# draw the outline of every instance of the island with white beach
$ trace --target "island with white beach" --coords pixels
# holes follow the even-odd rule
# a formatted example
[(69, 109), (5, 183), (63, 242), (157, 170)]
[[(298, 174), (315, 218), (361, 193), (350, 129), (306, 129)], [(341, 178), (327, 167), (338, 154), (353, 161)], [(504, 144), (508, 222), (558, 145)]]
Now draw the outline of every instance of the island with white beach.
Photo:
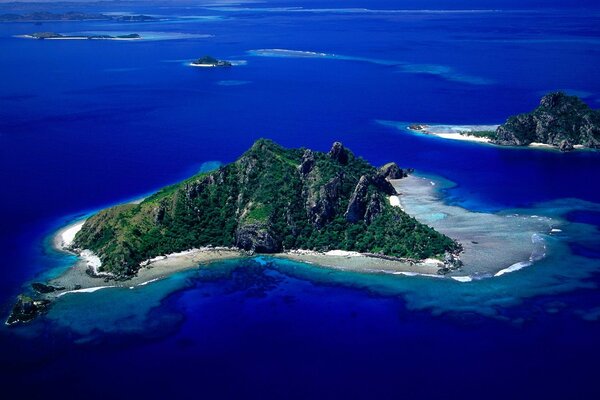
[[(569, 96), (561, 92), (547, 94), (541, 99), (539, 107), (531, 112), (510, 117), (503, 125), (453, 125), (414, 123), (403, 127), (411, 132), (435, 136), (446, 139), (467, 141), (505, 146), (523, 146), (570, 151), (576, 149), (600, 149), (600, 110), (592, 109), (580, 99), (574, 96)], [(384, 125), (395, 126), (393, 121), (378, 121)]]
[(225, 60), (219, 60), (211, 56), (206, 56), (202, 57), (191, 62), (189, 66), (198, 67), (230, 67), (234, 65), (230, 62)]
[(417, 176), (393, 162), (376, 169), (337, 142), (326, 153), (303, 149), (286, 149), (269, 140), (260, 139), (234, 163), (201, 173), (139, 201), (118, 205), (98, 212), (86, 219), (75, 221), (57, 232), (52, 241), (55, 250), (77, 254), (78, 261), (59, 276), (48, 281), (32, 283), (30, 291), (20, 295), (7, 321), (9, 325), (29, 321), (42, 314), (60, 297), (119, 287), (134, 288), (166, 277), (177, 272), (204, 267), (219, 261), (261, 256), (286, 259), (327, 268), (368, 273), (445, 278), (464, 283), (486, 278), (498, 277), (530, 265), (545, 256), (545, 236), (561, 230), (559, 221), (516, 214), (507, 215), (476, 213), (442, 203), (438, 194), (439, 182)]
[(118, 35), (100, 34), (62, 34), (54, 32), (38, 32), (30, 34), (16, 36), (20, 38), (43, 40), (138, 40), (142, 39), (142, 35), (135, 33)]

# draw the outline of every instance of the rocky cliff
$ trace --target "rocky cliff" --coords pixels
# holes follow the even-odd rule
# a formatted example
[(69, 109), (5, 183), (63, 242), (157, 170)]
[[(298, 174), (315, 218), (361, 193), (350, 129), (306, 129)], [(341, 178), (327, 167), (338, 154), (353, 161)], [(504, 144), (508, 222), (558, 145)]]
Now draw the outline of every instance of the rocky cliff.
[(535, 142), (553, 145), (564, 151), (572, 150), (576, 144), (591, 148), (600, 148), (600, 110), (594, 110), (578, 98), (558, 92), (546, 95), (541, 100), (539, 107), (530, 113), (521, 114), (511, 117), (497, 129), (494, 143), (502, 145), (512, 145), (525, 146)]
[(338, 249), (374, 253), (398, 257), (423, 258), (442, 255), (459, 247), (456, 243), (407, 215), (398, 208), (390, 206), (388, 197), (397, 193), (387, 179), (400, 179), (407, 173), (391, 162), (378, 170), (336, 141), (328, 153), (302, 149), (286, 149), (269, 140), (260, 139), (236, 161), (211, 172), (197, 175), (180, 183), (163, 189), (140, 203), (109, 208), (88, 219), (74, 241), (74, 249), (90, 249), (100, 256), (103, 270), (124, 278), (136, 273), (142, 261), (156, 256), (203, 246), (229, 246), (262, 253), (271, 253), (298, 248), (320, 250)]

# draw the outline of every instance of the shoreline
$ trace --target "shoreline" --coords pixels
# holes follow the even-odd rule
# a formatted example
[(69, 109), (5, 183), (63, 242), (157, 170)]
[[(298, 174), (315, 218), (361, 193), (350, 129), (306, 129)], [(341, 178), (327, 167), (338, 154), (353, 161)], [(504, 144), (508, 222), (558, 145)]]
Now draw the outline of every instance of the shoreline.
[(126, 280), (115, 280), (110, 276), (93, 276), (89, 274), (89, 267), (86, 259), (80, 259), (66, 271), (58, 277), (50, 280), (46, 284), (54, 287), (58, 287), (63, 289), (40, 295), (43, 299), (52, 300), (70, 293), (88, 293), (107, 288), (126, 288), (133, 289), (138, 286), (144, 286), (148, 284), (168, 277), (176, 273), (199, 268), (210, 263), (233, 259), (249, 257), (246, 253), (235, 248), (211, 248), (192, 249), (185, 252), (162, 256), (140, 268), (136, 275)]
[(469, 132), (486, 131), (495, 131), (499, 125), (448, 125), (438, 124), (434, 125), (426, 124), (410, 124), (405, 127), (406, 130), (412, 133), (435, 136), (445, 139), (453, 140), (466, 141), (493, 145), (490, 138), (472, 135)]
[[(410, 216), (461, 243), (463, 249), (458, 256), (447, 254), (443, 260), (433, 258), (422, 260), (401, 259), (341, 250), (322, 252), (307, 250), (294, 250), (273, 254), (258, 254), (231, 247), (210, 247), (196, 248), (160, 256), (141, 262), (136, 275), (124, 280), (116, 280), (112, 274), (99, 271), (101, 259), (89, 250), (71, 250), (70, 246), (87, 218), (80, 218), (57, 230), (50, 240), (54, 249), (60, 252), (78, 255), (77, 261), (58, 276), (45, 282), (30, 282), (30, 289), (20, 296), (6, 324), (26, 322), (45, 312), (52, 302), (68, 294), (90, 293), (109, 288), (124, 288), (133, 289), (166, 278), (180, 272), (201, 268), (209, 264), (226, 260), (265, 257), (288, 260), (318, 267), (367, 274), (382, 274), (438, 278), (463, 283), (498, 277), (532, 266), (546, 255), (546, 238), (562, 230), (561, 221), (550, 218), (511, 212), (489, 213), (475, 212), (456, 206), (445, 204), (438, 191), (440, 187), (448, 186), (442, 177), (437, 180), (414, 175), (390, 181), (399, 194), (389, 197), (390, 204), (403, 210)], [(33, 307), (31, 311), (23, 312), (28, 307)]]
[[(508, 231), (515, 230), (527, 216), (489, 214), (473, 212), (458, 207), (444, 204), (437, 194), (437, 182), (427, 178), (412, 175), (406, 178), (390, 181), (400, 195), (389, 196), (390, 205), (401, 209), (411, 216), (456, 240), (464, 246), (459, 259), (465, 263), (459, 270), (441, 270), (446, 266), (442, 260), (435, 259), (417, 260), (402, 260), (386, 259), (359, 253), (339, 250), (324, 252), (305, 250), (294, 250), (272, 254), (252, 254), (236, 248), (206, 247), (156, 257), (150, 260), (143, 261), (137, 275), (124, 281), (114, 281), (112, 274), (99, 272), (100, 260), (90, 251), (73, 252), (69, 248), (77, 232), (81, 229), (87, 218), (77, 220), (56, 231), (51, 240), (53, 247), (58, 251), (78, 255), (78, 261), (68, 270), (58, 277), (48, 281), (49, 285), (64, 287), (72, 291), (97, 287), (101, 281), (119, 287), (129, 287), (164, 278), (172, 274), (197, 267), (201, 264), (215, 262), (226, 259), (264, 256), (318, 265), (324, 267), (363, 273), (380, 273), (445, 277), (461, 282), (469, 282), (475, 279), (497, 277), (527, 267), (539, 259), (539, 255), (534, 256), (535, 250), (534, 235), (551, 234), (559, 229), (556, 222), (543, 221), (535, 224), (537, 228), (528, 233), (513, 231), (515, 235), (529, 240), (516, 243), (508, 238), (504, 241), (500, 234), (489, 231), (489, 226), (501, 226)], [(510, 254), (496, 259), (484, 256), (488, 253), (506, 253), (506, 247), (510, 245)], [(485, 220), (483, 226), (478, 222), (472, 222), (473, 219)], [(423, 200), (431, 208), (423, 209)], [(544, 247), (543, 239), (537, 243)], [(482, 262), (487, 257), (489, 264)], [(88, 274), (88, 270), (93, 270), (93, 275)], [(540, 224), (547, 228), (541, 230)]]
[(41, 38), (26, 34), (23, 35), (14, 35), (15, 38), (27, 39), (38, 40), (103, 40), (126, 41), (136, 41), (143, 40), (143, 37), (130, 38), (108, 37), (105, 38), (101, 37), (74, 36), (53, 37)]
[[(533, 142), (525, 146), (509, 145), (502, 145), (494, 143), (490, 138), (469, 134), (470, 132), (485, 131), (494, 132), (499, 125), (468, 125), (434, 124), (407, 124), (401, 127), (411, 133), (415, 134), (428, 135), (450, 140), (463, 141), (500, 147), (523, 148), (561, 151), (559, 147), (551, 144)], [(574, 145), (573, 150), (591, 150), (582, 145)], [(381, 121), (385, 125), (385, 121)]]
[(452, 271), (445, 276), (462, 281), (468, 278), (472, 280), (498, 277), (531, 266), (545, 257), (547, 250), (545, 238), (561, 232), (562, 222), (554, 218), (525, 214), (511, 210), (491, 213), (471, 211), (458, 206), (445, 204), (440, 198), (438, 189), (445, 184), (426, 177), (413, 175), (399, 180), (390, 181), (398, 192), (403, 194), (399, 197), (400, 205), (410, 216), (461, 243), (464, 248), (459, 257), (464, 264), (459, 271)]

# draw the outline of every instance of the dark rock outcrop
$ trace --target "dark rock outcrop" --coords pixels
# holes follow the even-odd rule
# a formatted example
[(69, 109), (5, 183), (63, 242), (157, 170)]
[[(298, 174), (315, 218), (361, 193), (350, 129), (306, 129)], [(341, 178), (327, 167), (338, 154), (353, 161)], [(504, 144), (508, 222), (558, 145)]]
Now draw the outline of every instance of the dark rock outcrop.
[(329, 152), (329, 156), (333, 159), (340, 163), (340, 164), (345, 165), (348, 163), (348, 153), (347, 151), (341, 142), (334, 142), (333, 146)]
[(65, 288), (61, 286), (55, 286), (37, 282), (31, 284), (32, 289), (38, 293), (43, 294), (51, 293), (57, 291), (64, 290)]
[(510, 117), (503, 125), (499, 126), (496, 132), (496, 137), (492, 142), (502, 145), (510, 145), (525, 146), (535, 142), (553, 145), (564, 151), (572, 150), (576, 144), (591, 148), (600, 148), (600, 111), (592, 109), (577, 97), (558, 92), (546, 95), (541, 99), (540, 104), (533, 112)]
[[(396, 195), (396, 191), (389, 181), (379, 174), (371, 176), (362, 175), (353, 192), (348, 205), (345, 215), (347, 221), (353, 223), (363, 220), (369, 224), (376, 216), (380, 214), (384, 207), (381, 202), (378, 196), (373, 196), (374, 193), (381, 193), (388, 195)], [(370, 187), (374, 192), (369, 195)]]
[(380, 167), (378, 173), (385, 178), (390, 179), (400, 179), (406, 177), (407, 173), (400, 168), (399, 168), (397, 164), (393, 162), (389, 163), (384, 165), (385, 166)]
[(309, 149), (306, 149), (302, 157), (302, 161), (300, 165), (298, 167), (300, 174), (304, 176), (310, 173), (312, 170), (315, 164), (315, 157), (313, 152)]
[(242, 249), (259, 253), (274, 253), (282, 251), (282, 245), (281, 240), (275, 237), (267, 224), (252, 223), (244, 225), (238, 228), (236, 232), (236, 238), (235, 245)]
[(314, 207), (309, 211), (312, 222), (316, 227), (321, 227), (332, 220), (335, 216), (339, 205), (342, 186), (342, 176), (338, 175), (330, 180), (320, 188), (319, 195)]
[(380, 215), (383, 211), (385, 206), (382, 201), (380, 197), (375, 194), (372, 194), (367, 204), (364, 216), (364, 220), (367, 224), (371, 224), (376, 217)]
[(28, 322), (34, 319), (38, 316), (46, 312), (51, 302), (47, 300), (36, 300), (24, 295), (20, 295), (17, 300), (16, 304), (14, 305), (10, 315), (6, 322), (7, 325), (12, 325), (14, 324)]
[(367, 176), (362, 176), (359, 181), (350, 199), (348, 207), (345, 216), (347, 220), (352, 223), (355, 223), (363, 219), (364, 215), (366, 211), (366, 200), (369, 183)]

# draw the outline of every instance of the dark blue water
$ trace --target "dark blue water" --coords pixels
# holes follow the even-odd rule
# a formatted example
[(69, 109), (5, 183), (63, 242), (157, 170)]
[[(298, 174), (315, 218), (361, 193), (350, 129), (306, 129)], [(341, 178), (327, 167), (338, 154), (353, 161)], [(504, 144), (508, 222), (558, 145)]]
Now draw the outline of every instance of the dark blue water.
[[(46, 249), (47, 236), (76, 216), (146, 193), (196, 172), (205, 161), (232, 162), (259, 137), (270, 137), (283, 145), (327, 150), (336, 139), (376, 165), (391, 161), (458, 183), (446, 192), (446, 200), (474, 210), (496, 210), (531, 206), (560, 199), (579, 199), (567, 219), (586, 226), (597, 225), (597, 217), (585, 204), (600, 203), (597, 184), (600, 156), (597, 152), (568, 153), (496, 148), (409, 135), (375, 122), (381, 120), (468, 124), (501, 122), (509, 115), (533, 109), (544, 92), (560, 89), (580, 95), (595, 109), (600, 105), (600, 12), (594, 2), (426, 2), (302, 2), (305, 8), (367, 8), (386, 12), (264, 9), (298, 5), (283, 1), (232, 8), (161, 8), (146, 4), (124, 10), (175, 16), (211, 16), (147, 24), (83, 22), (0, 24), (1, 73), (0, 98), (0, 251), (2, 255), (0, 289), (4, 317), (23, 284), (66, 261)], [(120, 319), (109, 313), (93, 317), (101, 292), (28, 328), (5, 331), (0, 336), (2, 381), (36, 397), (48, 389), (64, 398), (75, 397), (194, 395), (212, 397), (264, 396), (278, 398), (336, 397), (363, 398), (432, 397), (593, 398), (599, 391), (593, 383), (598, 350), (600, 305), (596, 272), (590, 272), (561, 294), (526, 296), (516, 305), (503, 307), (500, 318), (483, 317), (477, 313), (416, 311), (412, 299), (360, 284), (361, 278), (341, 279), (345, 284), (276, 266), (214, 276), (186, 275), (143, 292), (150, 306)], [(65, 33), (93, 31), (154, 32), (165, 40), (130, 42), (92, 41), (35, 41), (12, 37), (41, 30)], [(565, 266), (598, 263), (597, 238), (592, 230), (587, 241), (566, 237), (575, 258), (560, 260)], [(275, 48), (336, 54), (344, 58), (255, 57), (250, 50)], [(205, 54), (247, 63), (230, 69), (198, 70), (184, 64)], [(477, 12), (388, 12), (403, 7), (414, 9), (502, 9)], [(116, 310), (132, 299), (124, 293), (113, 298)], [(212, 35), (177, 40), (177, 34)], [(446, 289), (441, 285), (438, 302), (443, 303)]]

